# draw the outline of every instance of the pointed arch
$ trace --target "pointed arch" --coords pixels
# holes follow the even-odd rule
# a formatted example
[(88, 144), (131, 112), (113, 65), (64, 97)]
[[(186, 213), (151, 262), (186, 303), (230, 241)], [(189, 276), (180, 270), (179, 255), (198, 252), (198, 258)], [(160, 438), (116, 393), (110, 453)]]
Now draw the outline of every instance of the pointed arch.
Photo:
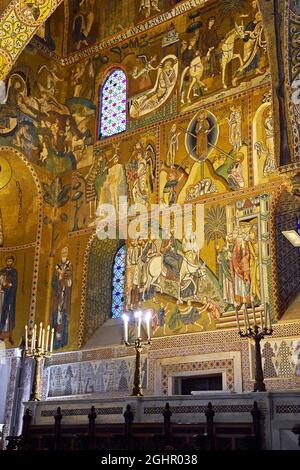
[(124, 296), (125, 282), (126, 260), (126, 245), (124, 244), (120, 246), (115, 255), (113, 263), (112, 284), (112, 301), (111, 314), (112, 318), (120, 318), (123, 312), (124, 308)]
[(78, 339), (78, 347), (80, 348), (92, 337), (96, 330), (102, 326), (111, 317), (112, 307), (112, 285), (113, 265), (116, 254), (124, 244), (124, 240), (113, 240), (107, 239), (103, 240), (99, 240), (94, 232), (87, 245), (84, 259), (82, 285), (81, 301), (80, 320)]
[(116, 134), (126, 131), (127, 121), (127, 78), (125, 72), (119, 68), (115, 68), (108, 74), (101, 88), (100, 95), (99, 126), (99, 138), (101, 139), (106, 137), (110, 137)]

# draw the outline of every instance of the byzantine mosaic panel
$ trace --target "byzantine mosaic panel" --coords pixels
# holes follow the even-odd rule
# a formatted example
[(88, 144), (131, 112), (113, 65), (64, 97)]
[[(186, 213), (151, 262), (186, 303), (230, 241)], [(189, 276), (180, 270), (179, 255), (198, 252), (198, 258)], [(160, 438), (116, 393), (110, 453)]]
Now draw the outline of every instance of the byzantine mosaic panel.
[[(285, 338), (283, 339), (266, 339), (261, 342), (262, 361), (264, 377), (267, 382), (270, 379), (298, 379), (300, 385), (300, 338)], [(254, 346), (251, 342), (251, 350), (252, 374), (254, 378), (253, 368), (254, 360)]]
[[(113, 392), (117, 392), (126, 394), (130, 393), (133, 381), (135, 362), (134, 358), (88, 362), (59, 365), (50, 367), (49, 371), (45, 370), (44, 374), (48, 373), (48, 387), (47, 398), (71, 396), (80, 396), (100, 393), (104, 394)], [(142, 358), (142, 383), (144, 388), (147, 388), (147, 358)]]

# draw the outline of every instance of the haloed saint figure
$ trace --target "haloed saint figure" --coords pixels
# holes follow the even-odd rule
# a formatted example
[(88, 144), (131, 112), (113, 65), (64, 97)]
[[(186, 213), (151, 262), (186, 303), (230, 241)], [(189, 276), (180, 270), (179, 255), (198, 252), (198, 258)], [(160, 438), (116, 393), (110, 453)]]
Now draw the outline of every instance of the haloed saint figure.
[(12, 255), (8, 255), (5, 259), (6, 266), (0, 270), (0, 339), (8, 338), (11, 345), (14, 344), (12, 336), (13, 329), (15, 328), (15, 318), (16, 296), (18, 280), (18, 275), (17, 271), (13, 266), (15, 262), (15, 257)]
[(51, 320), (52, 326), (55, 330), (54, 343), (54, 349), (59, 349), (65, 347), (68, 342), (68, 328), (71, 310), (72, 277), (72, 264), (68, 257), (68, 248), (66, 247), (61, 250), (61, 261), (56, 265), (52, 280), (52, 291), (51, 314)]

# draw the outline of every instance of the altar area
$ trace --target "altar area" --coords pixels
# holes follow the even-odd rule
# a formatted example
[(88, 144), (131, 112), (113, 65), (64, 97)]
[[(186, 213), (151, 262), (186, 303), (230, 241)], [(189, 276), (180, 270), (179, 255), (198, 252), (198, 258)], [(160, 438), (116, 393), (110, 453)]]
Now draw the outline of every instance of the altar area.
[[(163, 436), (165, 407), (168, 402), (171, 411), (170, 422), (170, 428), (174, 439), (181, 439), (188, 447), (196, 436), (208, 436), (210, 425), (215, 440), (221, 448), (237, 449), (238, 443), (258, 430), (261, 448), (269, 450), (300, 450), (298, 443), (298, 436), (291, 430), (300, 424), (300, 392), (283, 392), (277, 391), (260, 393), (227, 393), (203, 392), (196, 396), (144, 397), (132, 397), (109, 399), (102, 399), (98, 396), (92, 396), (88, 399), (78, 399), (52, 400), (37, 402), (28, 402), (24, 404), (26, 409), (30, 409), (32, 416), (31, 425), (39, 435), (47, 432), (51, 434), (55, 427), (56, 417), (58, 406), (62, 416), (60, 420), (60, 430), (66, 439), (72, 435), (87, 432), (89, 427), (89, 415), (93, 405), (96, 416), (95, 423), (95, 436), (102, 433), (102, 439), (108, 436), (119, 436), (123, 433), (124, 417), (129, 404), (133, 422), (133, 434), (138, 441), (139, 437), (149, 451), (151, 447), (150, 441), (155, 434)], [(252, 406), (257, 402), (257, 410)]]
[[(172, 337), (154, 338), (151, 345), (143, 350), (141, 357), (141, 381), (144, 397), (131, 397), (136, 363), (135, 348), (119, 344), (62, 353), (56, 353), (42, 362), (40, 386), (40, 401), (29, 401), (33, 382), (34, 359), (24, 356), (19, 348), (2, 351), (1, 373), (6, 386), (6, 392), (1, 399), (6, 412), (3, 416), (3, 443), (7, 436), (19, 436), (22, 431), (22, 418), (27, 408), (31, 410), (31, 425), (41, 432), (53, 432), (54, 418), (60, 406), (62, 416), (61, 427), (73, 435), (77, 433), (85, 433), (88, 425), (88, 416), (93, 406), (97, 415), (95, 425), (104, 432), (107, 427), (112, 426), (111, 433), (121, 433), (124, 425), (124, 413), (128, 404), (131, 408), (134, 426), (155, 430), (162, 429), (164, 420), (163, 412), (167, 402), (170, 406), (172, 426), (183, 436), (207, 432), (207, 409), (209, 401), (214, 411), (214, 427), (224, 432), (236, 432), (236, 428), (252, 430), (253, 424), (252, 412), (255, 400), (260, 412), (259, 424), (263, 449), (299, 449), (297, 436), (291, 430), (300, 423), (299, 324), (295, 322), (275, 324), (273, 337), (261, 341), (263, 371), (267, 392), (252, 392), (254, 381), (254, 344), (248, 339), (239, 337), (236, 329)], [(215, 390), (185, 390), (186, 380), (192, 388), (196, 378), (201, 383), (214, 378)]]

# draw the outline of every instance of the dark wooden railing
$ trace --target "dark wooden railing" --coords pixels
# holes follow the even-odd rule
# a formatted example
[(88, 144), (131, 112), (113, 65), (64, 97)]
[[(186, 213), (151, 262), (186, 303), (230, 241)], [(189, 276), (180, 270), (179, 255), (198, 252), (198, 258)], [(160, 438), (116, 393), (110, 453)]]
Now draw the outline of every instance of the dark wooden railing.
[(63, 425), (63, 412), (59, 406), (54, 415), (54, 426), (44, 425), (32, 425), (31, 411), (27, 409), (23, 418), (22, 436), (7, 436), (7, 449), (12, 450), (143, 450), (179, 450), (245, 449), (261, 449), (261, 422), (262, 414), (255, 401), (251, 413), (252, 421), (248, 423), (233, 423), (215, 422), (215, 412), (212, 403), (208, 403), (205, 413), (206, 422), (197, 424), (172, 423), (172, 412), (168, 402), (162, 412), (163, 421), (156, 423), (134, 423), (134, 414), (129, 403), (123, 415), (124, 423), (105, 423), (97, 422), (97, 414), (93, 405), (89, 411), (87, 426), (82, 425)]

